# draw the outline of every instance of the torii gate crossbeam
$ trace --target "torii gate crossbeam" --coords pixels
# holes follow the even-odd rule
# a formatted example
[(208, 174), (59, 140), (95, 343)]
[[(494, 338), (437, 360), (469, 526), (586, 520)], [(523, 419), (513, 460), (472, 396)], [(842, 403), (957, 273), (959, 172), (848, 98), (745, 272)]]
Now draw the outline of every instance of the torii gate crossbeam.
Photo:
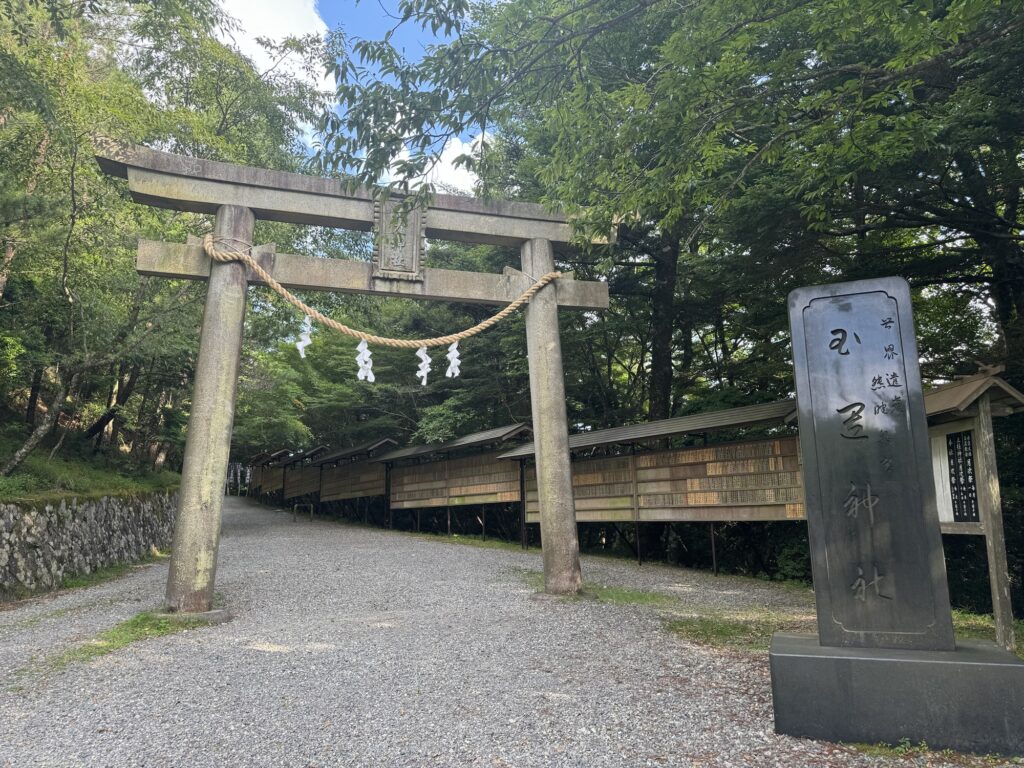
[[(215, 214), (215, 237), (226, 243), (251, 244), (256, 219), (374, 231), (376, 244), (375, 264), (274, 253), (273, 246), (253, 246), (252, 253), (269, 273), (285, 287), (507, 305), (538, 277), (553, 270), (554, 246), (569, 242), (572, 232), (565, 218), (530, 203), (488, 202), (447, 195), (436, 195), (428, 209), (410, 212), (403, 231), (397, 231), (391, 202), (380, 203), (367, 188), (349, 192), (336, 180), (189, 158), (140, 147), (117, 147), (96, 158), (104, 172), (126, 178), (133, 198), (139, 203), (185, 211)], [(143, 275), (208, 281), (166, 600), (169, 611), (202, 612), (211, 610), (223, 500), (223, 482), (229, 457), (247, 287), (254, 279), (240, 262), (211, 262), (198, 244), (171, 244), (140, 241), (136, 268)], [(546, 591), (563, 594), (578, 592), (581, 580), (569, 453), (564, 381), (558, 323), (558, 307), (599, 310), (609, 306), (606, 283), (576, 281), (566, 277), (534, 296), (525, 312)], [(522, 271), (508, 269), (501, 275), (426, 268), (419, 266), (423, 237), (520, 247)]]

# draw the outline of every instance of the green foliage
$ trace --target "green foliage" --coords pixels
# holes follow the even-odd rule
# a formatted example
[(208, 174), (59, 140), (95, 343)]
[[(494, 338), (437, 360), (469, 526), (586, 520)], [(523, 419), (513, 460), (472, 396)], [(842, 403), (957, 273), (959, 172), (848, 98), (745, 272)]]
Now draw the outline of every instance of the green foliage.
[[(925, 378), (934, 382), (975, 370), (975, 362), (1006, 363), (1012, 381), (1024, 383), (1024, 278), (1021, 215), (1024, 98), (1018, 64), (1024, 54), (1023, 0), (888, 3), (883, 0), (813, 0), (797, 3), (714, 0), (698, 3), (538, 0), (403, 0), (402, 22), (449, 36), (414, 63), (386, 39), (356, 42), (338, 29), (328, 37), (268, 42), (272, 54), (299, 62), (304, 78), (281, 66), (263, 73), (221, 37), (233, 24), (212, 1), (150, 2), (40, 0), (0, 3), (0, 235), (13, 254), (0, 269), (0, 406), (10, 424), (35, 423), (41, 447), (0, 483), (0, 498), (141, 488), (152, 483), (133, 467), (178, 466), (185, 438), (203, 295), (201, 284), (139, 278), (132, 267), (137, 237), (177, 241), (210, 231), (210, 217), (138, 206), (92, 160), (106, 138), (143, 143), (189, 155), (290, 170), (308, 167), (302, 136), (317, 122), (319, 168), (406, 188), (435, 160), (449, 136), (485, 129), (487, 141), (462, 161), (479, 173), (481, 195), (561, 205), (578, 225), (581, 243), (618, 227), (618, 242), (559, 254), (558, 267), (610, 284), (613, 305), (604, 313), (560, 313), (570, 425), (597, 428), (776, 399), (792, 393), (784, 296), (795, 286), (896, 273), (912, 281)], [(266, 290), (255, 288), (247, 321), (235, 422), (234, 457), (324, 443), (338, 449), (380, 437), (432, 442), (531, 417), (522, 315), (462, 345), (463, 377), (444, 379), (441, 349), (427, 387), (418, 385), (412, 352), (373, 349), (377, 384), (355, 381), (355, 341), (318, 329), (304, 360), (292, 346), (301, 317)], [(435, 335), (471, 326), (493, 310), (483, 307), (310, 294), (313, 306), (353, 326), (391, 336)], [(801, 525), (778, 523), (719, 526), (717, 558), (723, 569), (781, 579), (807, 578), (806, 537)], [(1018, 607), (1024, 551), (1024, 438), (1019, 417), (999, 423), (1006, 525)], [(595, 547), (629, 548), (701, 568), (711, 563), (704, 526), (648, 525), (639, 534), (587, 533)], [(370, 240), (364, 235), (259, 222), (255, 239), (310, 256), (370, 259)], [(428, 265), (491, 272), (518, 265), (518, 254), (505, 249), (431, 243)], [(959, 541), (949, 547), (956, 603), (983, 610), (986, 590), (974, 545)], [(32, 440), (28, 426), (3, 433), (2, 461)], [(314, 85), (328, 66), (337, 77), (338, 94), (322, 94)]]
[[(84, 454), (83, 444), (96, 447), (99, 467), (110, 457), (126, 456), (137, 465), (175, 463), (180, 459), (204, 291), (202, 285), (140, 278), (133, 268), (138, 237), (176, 241), (210, 230), (210, 217), (162, 211), (130, 203), (122, 182), (103, 174), (93, 158), (110, 140), (154, 144), (186, 154), (298, 170), (305, 160), (298, 140), (326, 97), (314, 88), (328, 53), (321, 39), (287, 40), (268, 44), (275, 56), (300, 63), (300, 74), (281, 66), (261, 73), (235, 49), (218, 41), (218, 33), (233, 24), (211, 0), (160, 3), (111, 1), (79, 4), (57, 2), (4, 4), (0, 16), (0, 232), (6, 250), (0, 280), (0, 396), (12, 413), (36, 405), (25, 417), (37, 427), (37, 434), (22, 436), (29, 451), (57, 427), (66, 441), (61, 450)], [(20, 494), (51, 488), (77, 491), (95, 486), (75, 473), (53, 471), (54, 463), (4, 467), (19, 445), (4, 444), (0, 459), (5, 475), (3, 493)], [(259, 229), (286, 248), (303, 234), (295, 228), (269, 224)], [(111, 491), (125, 486), (113, 478)]]
[[(155, 473), (123, 459), (90, 456), (58, 455), (52, 459), (48, 458), (48, 449), (29, 455), (17, 474), (7, 477), (0, 477), (0, 502), (34, 502), (57, 501), (64, 498), (93, 498), (106, 495), (123, 495), (171, 490), (177, 487), (181, 477), (174, 471), (166, 471)], [(23, 439), (21, 425), (8, 425), (0, 434), (0, 456), (9, 454)]]
[[(404, 20), (409, 25), (453, 30), (453, 38), (412, 63), (387, 38), (351, 47), (335, 67), (341, 110), (323, 118), (319, 160), (324, 168), (352, 170), (372, 182), (387, 168), (400, 188), (433, 162), (448, 136), (487, 128), (488, 144), (465, 161), (481, 175), (480, 192), (494, 197), (536, 200), (561, 206), (573, 216), (583, 242), (619, 226), (615, 248), (585, 248), (564, 263), (582, 276), (608, 280), (613, 306), (596, 317), (562, 317), (570, 423), (594, 428), (772, 399), (792, 393), (785, 295), (797, 286), (898, 273), (912, 283), (926, 383), (976, 371), (976, 363), (1005, 363), (1011, 383), (1024, 384), (1024, 135), (1024, 97), (1018, 63), (1024, 55), (1024, 5), (1020, 0), (892, 3), (881, 0), (813, 0), (799, 3), (717, 0), (699, 3), (525, 0), (469, 5), (423, 0)], [(803, 531), (789, 523), (721, 528), (719, 559), (729, 569), (786, 578), (806, 577)], [(997, 428), (1013, 434), (1003, 469), (1006, 517), (1015, 599), (1022, 588), (1021, 430), (1008, 418)], [(655, 526), (646, 550), (706, 566), (710, 558), (697, 529)], [(954, 553), (965, 582), (953, 589), (962, 603), (981, 608), (985, 583), (965, 553)], [(446, 425), (464, 411), (449, 407), (428, 413)], [(423, 435), (444, 434), (429, 417)]]

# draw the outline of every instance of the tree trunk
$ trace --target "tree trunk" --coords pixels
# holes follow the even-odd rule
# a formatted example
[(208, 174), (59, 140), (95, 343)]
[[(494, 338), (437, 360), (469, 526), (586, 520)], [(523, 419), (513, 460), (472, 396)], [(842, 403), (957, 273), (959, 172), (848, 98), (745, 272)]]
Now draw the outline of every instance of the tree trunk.
[(86, 431), (85, 438), (101, 435), (110, 423), (116, 420), (117, 415), (132, 393), (138, 379), (139, 367), (134, 365), (125, 380), (123, 372), (111, 387), (111, 393), (108, 399), (108, 408)]
[(152, 392), (152, 385), (144, 388), (135, 419), (135, 428), (131, 435), (129, 454), (139, 459), (140, 453), (141, 438), (144, 432), (144, 419), (146, 411)]
[(15, 247), (13, 238), (6, 238), (4, 242), (4, 255), (2, 263), (0, 266), (0, 301), (2, 301), (6, 285), (10, 272), (10, 267), (15, 255)]
[(10, 476), (14, 471), (51, 431), (56, 424), (68, 392), (73, 383), (74, 375), (66, 382), (58, 374), (58, 389), (43, 420), (39, 423), (25, 442), (8, 461), (0, 471), (0, 476)]
[(664, 243), (663, 247), (654, 255), (654, 285), (652, 293), (652, 328), (648, 418), (652, 421), (669, 418), (671, 412), (671, 402), (673, 367), (673, 348), (672, 344), (675, 312), (675, 294), (680, 246), (678, 239), (672, 238)]
[(158, 444), (158, 446), (153, 464), (153, 471), (158, 472), (162, 470), (165, 464), (171, 446), (170, 443), (163, 442)]
[(990, 292), (994, 305), (996, 318), (1005, 346), (1006, 378), (1017, 387), (1024, 386), (1024, 255), (1019, 247), (1011, 241), (992, 238), (988, 239), (975, 235), (974, 239), (986, 249), (993, 279), (990, 284)]
[[(1017, 387), (1024, 385), (1024, 251), (1014, 237), (1017, 228), (1021, 199), (1020, 184), (1007, 182), (1010, 177), (1004, 178), (1001, 193), (997, 181), (1000, 176), (999, 153), (982, 158), (963, 151), (954, 155), (955, 163), (961, 172), (964, 185), (971, 195), (973, 208), (977, 211), (979, 227), (969, 225), (964, 228), (985, 254), (985, 258), (991, 269), (990, 294), (994, 304), (996, 318), (1005, 346), (1006, 378)], [(1014, 152), (1002, 157), (1011, 175), (1016, 172), (1018, 155)]]
[(51, 451), (48, 457), (48, 461), (52, 461), (63, 446), (69, 430), (66, 426), (61, 429), (59, 439)]
[(131, 367), (127, 375), (119, 380), (117, 397), (115, 403), (115, 411), (110, 430), (109, 443), (115, 451), (119, 450), (118, 444), (120, 431), (124, 421), (121, 414), (129, 399), (133, 393), (140, 374), (140, 367), (136, 364)]
[[(109, 418), (104, 419), (108, 414), (112, 414), (112, 411), (117, 385), (118, 378), (113, 378), (110, 385), (106, 399), (104, 415), (87, 430), (85, 434), (86, 439), (90, 439), (95, 438), (93, 448), (94, 452), (98, 452), (102, 444), (103, 436), (103, 430), (109, 421)], [(108, 376), (114, 377), (115, 368), (113, 362), (109, 367)], [(100, 427), (96, 428), (99, 423)]]
[(43, 371), (41, 367), (34, 370), (26, 412), (25, 420), (29, 425), (34, 425), (42, 381)]

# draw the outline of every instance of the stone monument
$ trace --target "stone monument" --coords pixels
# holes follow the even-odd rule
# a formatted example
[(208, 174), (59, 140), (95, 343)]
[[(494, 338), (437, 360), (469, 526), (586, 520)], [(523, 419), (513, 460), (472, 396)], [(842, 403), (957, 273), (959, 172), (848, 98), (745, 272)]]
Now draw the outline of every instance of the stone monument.
[(954, 641), (912, 314), (909, 287), (900, 277), (797, 289), (789, 300), (809, 536), (818, 621), (818, 636), (776, 633), (770, 653), (776, 732), (794, 735), (855, 742), (924, 742), (933, 747), (1008, 753), (1024, 752), (1024, 662), (992, 643)]

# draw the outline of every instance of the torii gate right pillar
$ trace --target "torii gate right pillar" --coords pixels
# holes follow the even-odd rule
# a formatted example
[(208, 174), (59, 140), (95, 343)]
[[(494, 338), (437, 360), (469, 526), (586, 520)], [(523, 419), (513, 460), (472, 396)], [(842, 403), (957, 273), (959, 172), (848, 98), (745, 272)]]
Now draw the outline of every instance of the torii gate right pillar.
[[(554, 594), (576, 594), (582, 584), (569, 448), (564, 378), (558, 320), (558, 305), (554, 290), (537, 293), (527, 306), (525, 315), (533, 424), (536, 452), (536, 468), (544, 569), (545, 591)], [(522, 271), (536, 278), (554, 270), (552, 242), (544, 239), (532, 239), (521, 246)]]

